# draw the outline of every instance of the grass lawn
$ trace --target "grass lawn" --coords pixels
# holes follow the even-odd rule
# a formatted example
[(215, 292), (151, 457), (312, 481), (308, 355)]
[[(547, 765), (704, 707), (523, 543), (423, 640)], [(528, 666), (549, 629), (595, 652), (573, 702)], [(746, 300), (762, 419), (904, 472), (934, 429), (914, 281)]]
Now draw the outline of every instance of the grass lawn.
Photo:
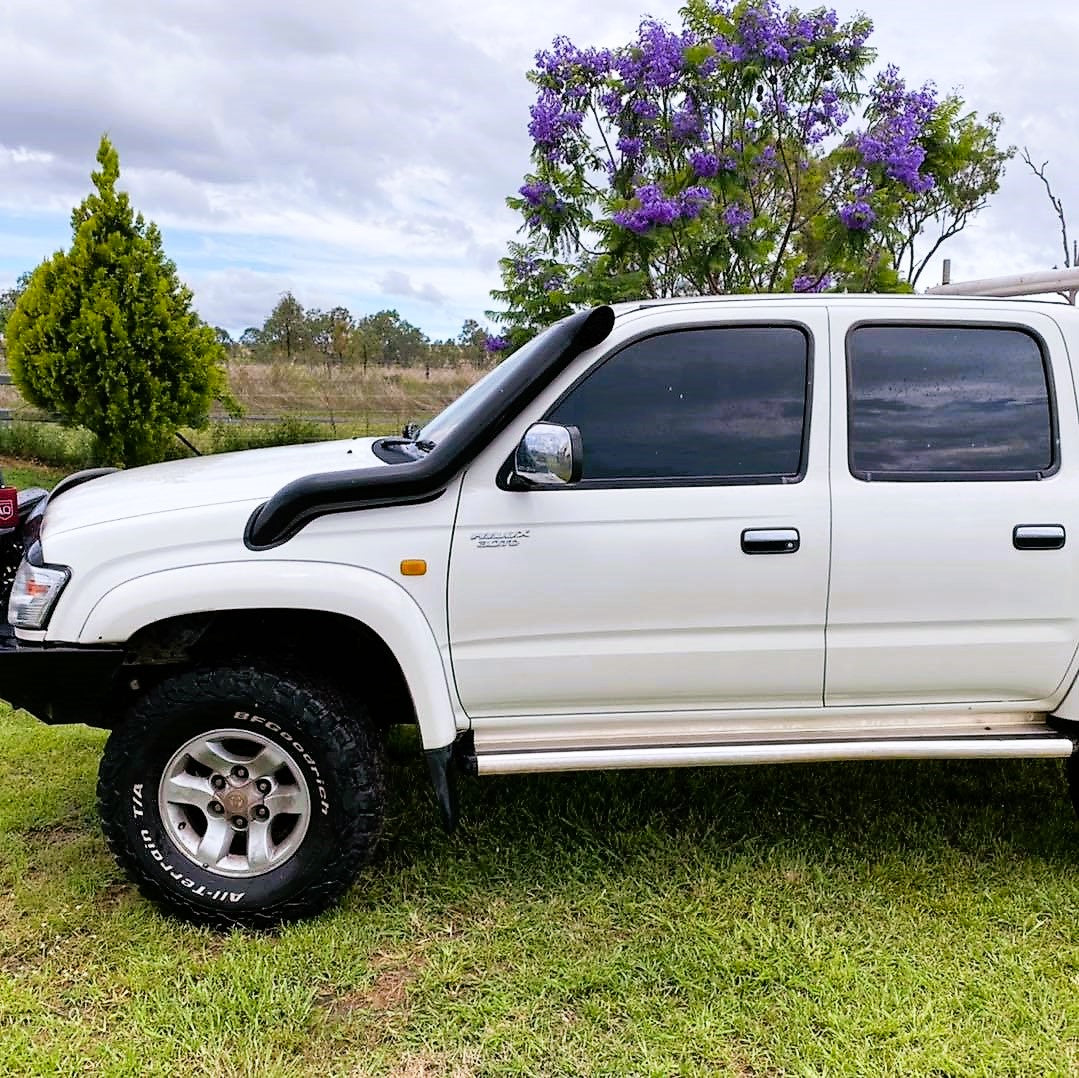
[[(439, 829), (414, 741), (400, 738), (391, 768), (391, 806), (383, 853), (337, 912), (274, 933), (217, 935), (166, 919), (135, 894), (115, 868), (97, 828), (93, 791), (103, 734), (83, 727), (49, 728), (0, 704), (0, 1074), (391, 1075), (424, 1078), (445, 1075), (1079, 1075), (1079, 836), (1058, 762), (837, 765), (477, 779), (462, 785), (463, 832), (449, 839)], [(62, 473), (0, 460), (7, 482), (51, 485)]]
[(466, 829), (451, 839), (440, 833), (413, 743), (396, 746), (388, 831), (381, 856), (337, 912), (267, 935), (217, 935), (162, 918), (121, 879), (106, 850), (93, 813), (95, 770), (104, 735), (84, 728), (49, 728), (6, 710), (0, 713), (0, 1073), (247, 1075), (639, 1074), (1062, 1075), (1079, 1073), (1079, 836), (1057, 763), (898, 763), (473, 779), (461, 790)]

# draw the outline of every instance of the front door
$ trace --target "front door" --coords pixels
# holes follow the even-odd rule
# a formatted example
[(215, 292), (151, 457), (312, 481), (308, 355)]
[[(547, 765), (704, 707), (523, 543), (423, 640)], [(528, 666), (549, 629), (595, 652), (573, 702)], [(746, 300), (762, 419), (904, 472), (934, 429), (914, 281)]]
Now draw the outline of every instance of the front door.
[(465, 476), (451, 554), (449, 586), (449, 625), (453, 668), (461, 701), (470, 716), (636, 712), (776, 706), (821, 706), (829, 539), (826, 386), (813, 387), (812, 353), (828, 346), (825, 313), (805, 307), (799, 326), (728, 320), (639, 336), (592, 365), (540, 418), (581, 429), (584, 478), (570, 487), (521, 491), (502, 489), (495, 480), (502, 461), (483, 456)]

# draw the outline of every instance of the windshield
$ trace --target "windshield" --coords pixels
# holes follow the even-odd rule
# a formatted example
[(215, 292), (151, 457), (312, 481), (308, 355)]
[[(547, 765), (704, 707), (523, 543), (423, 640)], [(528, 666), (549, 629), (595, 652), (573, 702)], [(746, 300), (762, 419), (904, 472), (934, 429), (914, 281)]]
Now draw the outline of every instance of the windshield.
[(495, 402), (516, 370), (540, 348), (557, 323), (539, 334), (488, 373), (423, 427), (416, 439), (421, 448), (428, 448), (441, 442), (454, 430), (463, 425), (468, 425), (473, 415), (486, 413)]

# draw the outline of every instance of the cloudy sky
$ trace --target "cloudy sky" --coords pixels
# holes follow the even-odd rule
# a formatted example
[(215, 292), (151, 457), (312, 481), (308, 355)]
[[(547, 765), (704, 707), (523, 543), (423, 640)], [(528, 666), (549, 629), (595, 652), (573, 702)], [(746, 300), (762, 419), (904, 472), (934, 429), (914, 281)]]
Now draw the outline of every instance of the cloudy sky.
[[(291, 288), (306, 306), (346, 305), (357, 315), (392, 306), (432, 336), (453, 336), (466, 317), (481, 317), (498, 282), (497, 262), (518, 223), (502, 203), (528, 168), (530, 87), (524, 77), (535, 51), (563, 32), (579, 45), (624, 43), (645, 13), (676, 23), (678, 0), (553, 0), (529, 5), (491, 0), (309, 0), (304, 5), (260, 0), (4, 0), (0, 63), (0, 289), (69, 240), (69, 209), (85, 195), (99, 137), (107, 131), (120, 152), (122, 181), (141, 211), (156, 220), (204, 319), (236, 331), (261, 322), (281, 292)], [(934, 79), (942, 91), (958, 89), (973, 109), (1005, 115), (1004, 138), (1044, 160), (1079, 237), (1079, 5), (1057, 0), (879, 0), (862, 4), (837, 3), (843, 18), (863, 9), (877, 24), (872, 40), (883, 62), (896, 62), (911, 83)], [(1061, 261), (1060, 231), (1042, 190), (1020, 162), (1014, 162), (990, 210), (947, 249), (956, 279), (1052, 267)]]

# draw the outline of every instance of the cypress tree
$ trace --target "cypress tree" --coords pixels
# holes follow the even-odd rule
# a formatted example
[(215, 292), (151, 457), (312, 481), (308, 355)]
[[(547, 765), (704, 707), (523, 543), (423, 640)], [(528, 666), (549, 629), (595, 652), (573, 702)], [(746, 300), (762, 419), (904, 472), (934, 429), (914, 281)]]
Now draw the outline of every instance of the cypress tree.
[(115, 189), (119, 174), (119, 154), (104, 135), (97, 153), (98, 170), (90, 174), (95, 189), (71, 214), (73, 241), (69, 251), (59, 251), (36, 268), (6, 325), (9, 366), (15, 383), (30, 403), (59, 415), (66, 424), (85, 427), (95, 434), (100, 461), (130, 466), (160, 460), (177, 428), (205, 426), (213, 399), (235, 406), (228, 395), (223, 350), (214, 332), (192, 309), (192, 293), (178, 279), (175, 264), (165, 256), (158, 227), (133, 210), (127, 193)]

